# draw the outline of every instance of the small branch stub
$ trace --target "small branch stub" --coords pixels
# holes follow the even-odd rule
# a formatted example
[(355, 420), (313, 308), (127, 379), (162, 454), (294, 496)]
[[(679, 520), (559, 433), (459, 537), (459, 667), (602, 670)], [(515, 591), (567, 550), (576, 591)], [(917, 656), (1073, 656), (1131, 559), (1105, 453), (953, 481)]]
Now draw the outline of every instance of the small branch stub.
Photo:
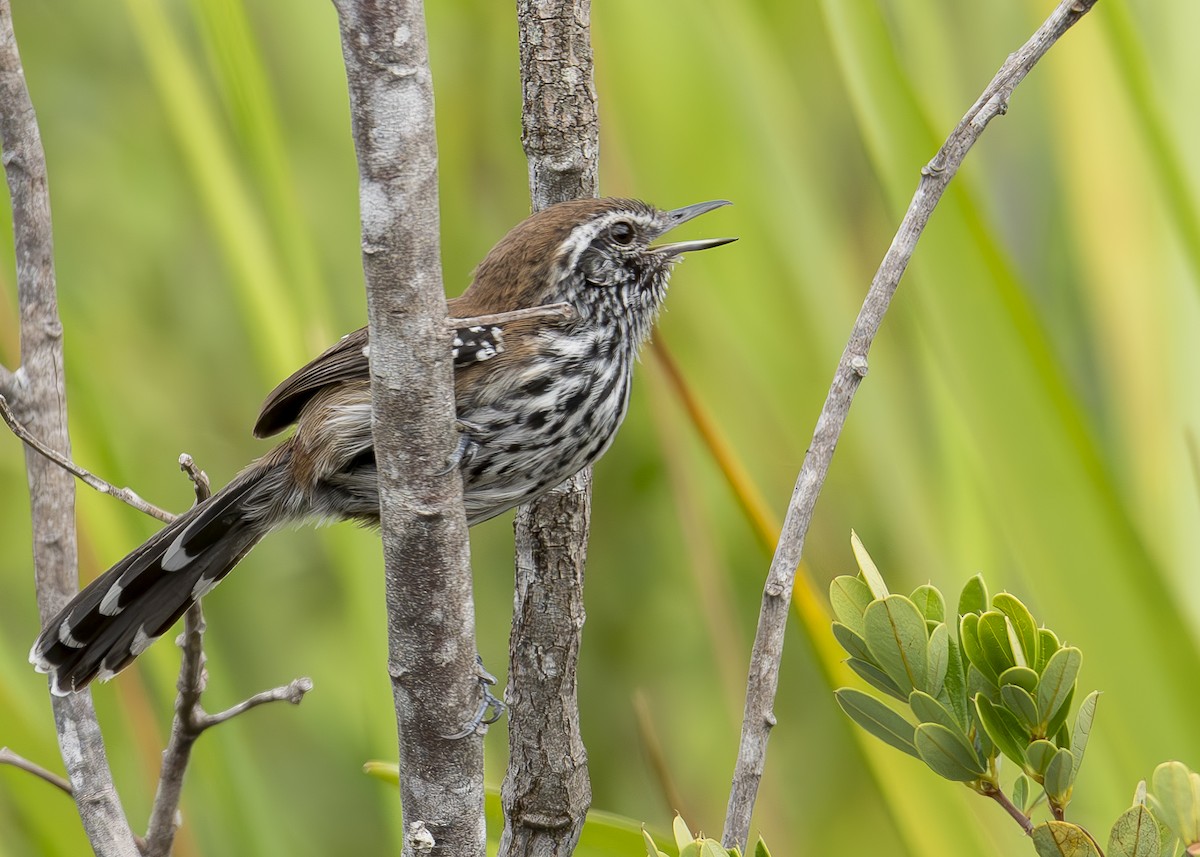
[(409, 824), (406, 840), (407, 847), (411, 852), (419, 854), (427, 853), (432, 851), (436, 843), (432, 833), (428, 829), (423, 821), (417, 820)]
[(98, 477), (71, 461), (68, 457), (57, 452), (35, 437), (17, 418), (4, 396), (0, 394), (0, 416), (14, 434), (29, 448), (99, 492), (109, 495), (144, 513), (166, 523), (174, 519), (174, 515), (144, 500), (130, 488), (119, 488)]
[(17, 754), (7, 747), (0, 747), (0, 764), (6, 764), (29, 773), (39, 778), (63, 792), (68, 796), (73, 797), (73, 789), (71, 783), (64, 778)]

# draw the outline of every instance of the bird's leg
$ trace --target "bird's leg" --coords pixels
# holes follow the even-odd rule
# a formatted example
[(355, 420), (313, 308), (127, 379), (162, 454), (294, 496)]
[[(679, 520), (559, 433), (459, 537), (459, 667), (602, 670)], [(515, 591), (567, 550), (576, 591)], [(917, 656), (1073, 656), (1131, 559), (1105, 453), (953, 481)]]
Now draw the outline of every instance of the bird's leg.
[(446, 467), (435, 475), (444, 476), (457, 469), (469, 465), (479, 448), (479, 443), (472, 436), (472, 432), (479, 434), (484, 431), (481, 426), (462, 420), (456, 420), (456, 425), (460, 433), (457, 445), (447, 462)]
[(484, 668), (481, 656), (477, 655), (476, 662), (476, 674), (480, 686), (482, 697), (476, 712), (470, 721), (458, 732), (443, 737), (452, 740), (463, 738), (473, 734), (486, 732), (486, 727), (498, 721), (505, 714), (506, 707), (504, 703), (491, 692), (490, 688), (496, 684), (496, 678)]

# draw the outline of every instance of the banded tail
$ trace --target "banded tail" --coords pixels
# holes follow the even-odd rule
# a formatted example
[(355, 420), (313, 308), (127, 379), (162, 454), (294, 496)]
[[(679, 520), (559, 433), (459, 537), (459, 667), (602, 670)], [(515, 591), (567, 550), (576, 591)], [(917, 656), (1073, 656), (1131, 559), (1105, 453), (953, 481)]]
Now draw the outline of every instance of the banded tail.
[(52, 693), (62, 695), (79, 690), (95, 679), (107, 680), (120, 671), (174, 624), (193, 603), (211, 590), (272, 527), (263, 521), (258, 489), (272, 469), (254, 465), (209, 499), (191, 508), (90, 584), (47, 624), (30, 651), (30, 660), (38, 671), (50, 674)]

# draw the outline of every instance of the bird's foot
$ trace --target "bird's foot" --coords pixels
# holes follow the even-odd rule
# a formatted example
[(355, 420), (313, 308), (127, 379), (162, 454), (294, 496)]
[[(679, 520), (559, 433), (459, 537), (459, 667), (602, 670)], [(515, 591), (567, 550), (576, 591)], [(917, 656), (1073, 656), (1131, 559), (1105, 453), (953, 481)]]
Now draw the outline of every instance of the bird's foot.
[(451, 740), (460, 739), (473, 734), (482, 734), (486, 732), (486, 727), (496, 722), (504, 715), (506, 707), (503, 701), (495, 696), (491, 691), (491, 687), (496, 685), (496, 678), (484, 668), (481, 657), (477, 655), (476, 664), (476, 672), (482, 696), (480, 703), (474, 716), (460, 731), (443, 737)]
[(478, 434), (483, 432), (483, 428), (476, 424), (461, 420), (456, 420), (457, 427), (460, 432), (458, 442), (454, 451), (449, 458), (445, 467), (435, 475), (444, 476), (454, 471), (470, 464), (478, 450), (480, 444), (472, 437), (472, 433)]

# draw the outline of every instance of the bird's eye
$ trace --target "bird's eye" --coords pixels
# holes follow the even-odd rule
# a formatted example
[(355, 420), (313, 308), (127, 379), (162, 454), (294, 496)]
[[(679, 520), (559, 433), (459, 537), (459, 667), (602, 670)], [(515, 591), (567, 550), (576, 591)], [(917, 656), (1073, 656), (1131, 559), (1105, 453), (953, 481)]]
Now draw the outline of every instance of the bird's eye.
[(615, 242), (620, 245), (629, 245), (634, 240), (634, 228), (627, 222), (621, 221), (614, 224), (610, 231), (610, 235)]

